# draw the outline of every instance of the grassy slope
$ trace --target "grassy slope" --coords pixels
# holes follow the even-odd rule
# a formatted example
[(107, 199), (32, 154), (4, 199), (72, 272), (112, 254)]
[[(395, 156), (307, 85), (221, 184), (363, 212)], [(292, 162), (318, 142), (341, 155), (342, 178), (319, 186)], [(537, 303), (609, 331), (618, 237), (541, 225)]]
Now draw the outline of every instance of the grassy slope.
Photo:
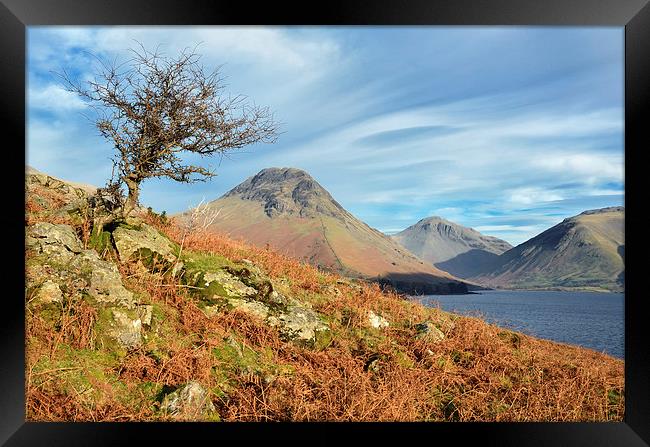
[[(120, 266), (125, 285), (154, 306), (152, 327), (147, 330), (144, 347), (127, 352), (99, 345), (95, 325), (103, 316), (82, 302), (65, 304), (59, 313), (35, 312), (26, 304), (26, 407), (28, 421), (101, 421), (165, 420), (158, 410), (162, 394), (190, 380), (197, 380), (208, 390), (222, 420), (381, 420), (586, 421), (623, 420), (623, 362), (593, 351), (537, 339), (498, 328), (476, 318), (460, 317), (410, 302), (395, 294), (382, 292), (377, 285), (352, 282), (268, 250), (243, 243), (218, 234), (195, 233), (184, 240), (184, 252), (196, 262), (215, 265), (250, 259), (271, 277), (280, 292), (310, 304), (328, 320), (333, 333), (332, 343), (320, 350), (301, 348), (279, 339), (277, 332), (249, 315), (225, 311), (209, 318), (200, 311), (193, 293), (131, 264)], [(439, 344), (416, 339), (415, 323), (431, 320), (447, 335)], [(27, 197), (28, 222), (48, 220), (48, 212)], [(369, 309), (385, 317), (392, 325), (382, 330), (370, 328), (366, 320)], [(180, 243), (183, 236), (177, 227), (159, 225), (159, 229)], [(71, 221), (84, 240), (88, 229), (82, 222)], [(149, 222), (161, 224), (150, 215)]]
[(623, 260), (618, 250), (624, 243), (623, 235), (624, 215), (619, 211), (581, 215), (568, 219), (526, 242), (503, 254), (490, 269), (489, 273), (485, 273), (470, 278), (475, 281), (489, 286), (507, 288), (581, 288), (620, 291), (623, 287), (618, 277), (624, 268)]

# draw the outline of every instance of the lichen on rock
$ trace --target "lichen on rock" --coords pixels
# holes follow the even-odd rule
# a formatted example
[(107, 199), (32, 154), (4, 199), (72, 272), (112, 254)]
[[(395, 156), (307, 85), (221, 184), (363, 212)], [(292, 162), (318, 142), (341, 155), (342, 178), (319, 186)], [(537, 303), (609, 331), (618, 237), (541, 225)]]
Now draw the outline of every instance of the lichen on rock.
[(278, 327), (281, 335), (284, 338), (301, 344), (305, 344), (314, 346), (319, 344), (323, 337), (327, 337), (330, 330), (328, 325), (322, 321), (317, 312), (304, 306), (295, 303), (287, 306), (285, 311), (281, 312), (276, 316), (268, 317), (268, 323), (272, 326)]
[(372, 328), (381, 329), (389, 326), (390, 324), (386, 319), (381, 316), (376, 314), (372, 311), (369, 311), (368, 316), (368, 321)]
[(121, 261), (125, 262), (129, 260), (140, 260), (149, 270), (162, 271), (168, 270), (174, 267), (177, 272), (180, 264), (176, 256), (176, 247), (173, 242), (159, 232), (154, 228), (144, 223), (140, 223), (136, 226), (130, 225), (121, 225), (113, 230), (112, 235), (117, 251)]
[(43, 304), (58, 303), (62, 302), (63, 298), (62, 292), (58, 284), (53, 281), (48, 279), (38, 288), (34, 296), (34, 301), (39, 304)]
[(218, 416), (215, 408), (209, 397), (209, 394), (201, 384), (195, 381), (190, 381), (164, 397), (161, 406), (162, 412), (177, 420), (190, 420), (195, 421), (204, 420), (218, 420)]
[(83, 245), (70, 225), (60, 224), (55, 224), (47, 222), (39, 222), (34, 225), (27, 228), (26, 235), (26, 247), (32, 250), (38, 254), (43, 254), (51, 256), (62, 261), (71, 259), (75, 254), (80, 253), (83, 249)]
[(133, 293), (124, 287), (120, 273), (116, 266), (110, 262), (102, 260), (94, 250), (86, 250), (70, 225), (40, 222), (26, 229), (26, 245), (32, 252), (28, 262), (27, 287), (35, 287), (34, 304), (48, 304), (54, 302), (63, 302), (65, 297), (86, 299), (99, 309), (110, 309), (109, 327), (107, 335), (120, 343), (123, 347), (134, 347), (141, 343), (141, 319), (130, 315), (137, 303)]
[(140, 319), (131, 317), (128, 313), (121, 309), (117, 308), (111, 308), (112, 317), (112, 321), (110, 321), (111, 330), (109, 331), (111, 336), (115, 339), (123, 346), (127, 348), (133, 348), (139, 346), (142, 341), (142, 323)]

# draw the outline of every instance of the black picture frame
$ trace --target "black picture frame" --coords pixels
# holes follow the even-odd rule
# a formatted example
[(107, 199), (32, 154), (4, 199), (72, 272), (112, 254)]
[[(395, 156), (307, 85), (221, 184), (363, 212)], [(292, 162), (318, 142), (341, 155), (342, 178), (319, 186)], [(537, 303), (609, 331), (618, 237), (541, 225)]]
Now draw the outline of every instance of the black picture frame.
[[(179, 439), (193, 443), (198, 435), (223, 443), (225, 435), (236, 434), (240, 440), (253, 434), (265, 441), (280, 431), (298, 442), (337, 442), (341, 435), (361, 434), (366, 442), (384, 437), (389, 432), (417, 442), (416, 434), (431, 442), (452, 442), (474, 438), (483, 445), (530, 445), (641, 446), (650, 444), (650, 434), (648, 346), (643, 336), (648, 315), (641, 292), (642, 258), (640, 245), (626, 246), (625, 361), (625, 420), (620, 423), (539, 423), (283, 424), (119, 423), (25, 423), (24, 368), (24, 281), (24, 231), (19, 217), (24, 211), (24, 167), (25, 129), (26, 27), (34, 25), (193, 25), (258, 24), (281, 25), (484, 25), (625, 26), (625, 166), (626, 238), (637, 240), (643, 216), (641, 176), (633, 172), (642, 169), (641, 158), (648, 140), (642, 119), (650, 107), (650, 7), (647, 0), (489, 0), (337, 1), (280, 5), (274, 2), (253, 2), (190, 0), (175, 2), (171, 0), (66, 0), (0, 0), (0, 99), (2, 103), (3, 141), (5, 156), (3, 207), (7, 218), (2, 220), (2, 240), (13, 242), (5, 253), (6, 266), (0, 271), (11, 286), (2, 288), (4, 322), (0, 327), (0, 442), (9, 445), (123, 445), (144, 440), (150, 444)], [(323, 436), (313, 437), (312, 429), (322, 430)]]

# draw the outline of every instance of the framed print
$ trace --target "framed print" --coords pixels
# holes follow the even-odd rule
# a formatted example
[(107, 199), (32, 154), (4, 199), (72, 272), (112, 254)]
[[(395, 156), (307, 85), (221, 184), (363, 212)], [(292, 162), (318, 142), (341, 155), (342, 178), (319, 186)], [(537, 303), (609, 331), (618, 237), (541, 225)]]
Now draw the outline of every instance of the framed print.
[(136, 439), (257, 434), (360, 433), (364, 436), (413, 434), (452, 440), (468, 436), (497, 445), (643, 445), (650, 442), (644, 310), (637, 242), (643, 213), (640, 157), (649, 98), (650, 9), (646, 1), (572, 2), (495, 1), (334, 3), (311, 9), (223, 2), (61, 2), (1, 0), (2, 98), (8, 141), (5, 235), (11, 241), (5, 277), (25, 298), (7, 292), (2, 342), (2, 441), (9, 445), (124, 444)]

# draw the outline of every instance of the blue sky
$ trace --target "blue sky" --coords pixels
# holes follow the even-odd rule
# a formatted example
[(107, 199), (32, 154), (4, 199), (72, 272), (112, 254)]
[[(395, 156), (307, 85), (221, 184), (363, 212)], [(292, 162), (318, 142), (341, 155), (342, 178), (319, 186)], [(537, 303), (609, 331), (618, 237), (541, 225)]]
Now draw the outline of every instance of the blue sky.
[(27, 163), (38, 169), (66, 179), (102, 186), (110, 176), (112, 147), (85, 117), (88, 105), (64, 90), (52, 72), (65, 68), (85, 80), (92, 74), (93, 62), (87, 51), (109, 59), (126, 60), (137, 39), (150, 49), (158, 45), (170, 56), (197, 43), (206, 68), (221, 67), (229, 93), (242, 94), (274, 110), (284, 132), (275, 145), (253, 145), (226, 157), (203, 160), (219, 174), (208, 182), (189, 185), (154, 178), (142, 184), (142, 203), (170, 214), (218, 197), (264, 167), (298, 167), (306, 170), (351, 212), (378, 230), (393, 234), (427, 216), (438, 215), (517, 245), (564, 219), (588, 209), (624, 204), (623, 27), (504, 27), (32, 27), (28, 28)]

